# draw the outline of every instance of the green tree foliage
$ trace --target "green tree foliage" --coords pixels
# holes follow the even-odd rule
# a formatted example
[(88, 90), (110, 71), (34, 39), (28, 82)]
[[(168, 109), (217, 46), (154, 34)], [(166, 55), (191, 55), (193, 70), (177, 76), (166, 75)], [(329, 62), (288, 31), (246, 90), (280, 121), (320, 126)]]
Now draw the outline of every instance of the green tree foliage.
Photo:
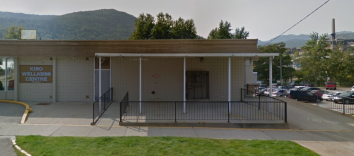
[(235, 30), (235, 34), (230, 33), (231, 29), (231, 23), (230, 23), (226, 21), (224, 22), (221, 20), (220, 24), (219, 22), (219, 27), (216, 28), (211, 30), (208, 36), (208, 39), (247, 39), (248, 35), (249, 37), (249, 32), (245, 31), (245, 29), (243, 26), (240, 30), (240, 28), (236, 28)]
[(248, 35), (249, 37), (249, 32), (245, 31), (245, 29), (243, 26), (241, 29), (237, 28), (235, 30), (235, 34), (234, 38), (237, 39), (247, 39)]
[(342, 45), (337, 45), (337, 48), (334, 50), (329, 54), (328, 69), (328, 76), (333, 80), (337, 81), (342, 86), (352, 86), (354, 83), (354, 60), (353, 51), (349, 50), (345, 51), (342, 50)]
[(3, 35), (3, 38), (6, 39), (21, 39), (21, 30), (23, 30), (26, 28), (19, 26), (13, 26), (9, 27)]
[(155, 20), (153, 16), (149, 14), (140, 14), (138, 18), (135, 21), (135, 29), (130, 37), (130, 39), (148, 39), (152, 38), (151, 30), (154, 28), (155, 24)]
[(140, 14), (138, 18), (136, 19), (135, 24), (135, 29), (130, 37), (130, 39), (136, 40), (143, 39), (196, 39), (198, 38), (195, 25), (193, 20), (191, 19), (185, 20), (181, 18), (178, 19), (174, 21), (171, 15), (167, 14), (159, 13), (157, 16), (157, 20), (155, 21), (154, 17), (149, 14)]
[(14, 13), (0, 12), (0, 34), (4, 34), (6, 30), (1, 28), (8, 28), (14, 25), (18, 25), (26, 27), (28, 29), (32, 29), (37, 30), (38, 37), (39, 37), (43, 40), (109, 40), (128, 39), (134, 29), (134, 25), (135, 17), (126, 13), (122, 12), (112, 9), (104, 9), (102, 10), (90, 11), (70, 13), (68, 14), (58, 16), (38, 15), (30, 15), (26, 14)]
[(234, 36), (229, 32), (231, 31), (230, 27), (231, 29), (231, 23), (230, 23), (226, 21), (224, 22), (221, 20), (220, 24), (219, 22), (219, 27), (212, 30), (211, 31), (209, 34), (208, 39), (230, 39)]
[[(291, 64), (291, 58), (290, 56), (286, 54), (287, 49), (285, 47), (285, 43), (281, 42), (282, 43), (278, 43), (265, 46), (259, 46), (258, 48), (261, 52), (262, 53), (279, 53), (280, 57), (275, 57), (273, 60), (272, 64), (273, 76), (273, 81), (281, 80), (280, 79), (280, 59), (281, 56), (282, 64), (282, 76), (283, 80), (286, 80), (291, 78), (295, 70), (291, 67), (288, 66)], [(258, 72), (259, 80), (260, 80), (268, 84), (269, 84), (269, 57), (260, 57), (258, 61), (254, 61), (254, 72)]]
[(306, 45), (302, 47), (303, 53), (302, 57), (300, 58), (301, 66), (301, 70), (307, 73), (304, 77), (304, 80), (313, 84), (318, 85), (323, 85), (327, 80), (328, 75), (329, 77), (329, 69), (328, 65), (329, 63), (329, 59), (328, 57), (331, 52), (329, 48), (328, 35), (326, 34), (320, 36), (318, 33), (312, 33), (310, 36), (311, 40), (308, 41)]

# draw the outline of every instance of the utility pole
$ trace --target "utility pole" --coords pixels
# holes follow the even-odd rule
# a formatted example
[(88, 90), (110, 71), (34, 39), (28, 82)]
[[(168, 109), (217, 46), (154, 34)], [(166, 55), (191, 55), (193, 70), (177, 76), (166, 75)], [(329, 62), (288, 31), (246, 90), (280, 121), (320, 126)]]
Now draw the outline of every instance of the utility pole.
[(280, 83), (281, 87), (283, 83), (282, 80), (282, 59), (281, 61), (282, 56), (280, 52), (279, 54), (280, 62)]

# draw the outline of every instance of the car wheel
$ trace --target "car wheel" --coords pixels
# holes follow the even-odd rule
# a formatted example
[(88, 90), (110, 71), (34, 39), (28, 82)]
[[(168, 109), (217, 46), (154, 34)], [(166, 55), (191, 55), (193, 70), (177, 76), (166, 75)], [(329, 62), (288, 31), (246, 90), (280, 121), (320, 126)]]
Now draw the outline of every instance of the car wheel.
[(325, 89), (328, 90), (328, 88)]
[(344, 104), (349, 104), (349, 100), (348, 99), (344, 101)]
[(333, 89), (336, 90), (336, 88)]

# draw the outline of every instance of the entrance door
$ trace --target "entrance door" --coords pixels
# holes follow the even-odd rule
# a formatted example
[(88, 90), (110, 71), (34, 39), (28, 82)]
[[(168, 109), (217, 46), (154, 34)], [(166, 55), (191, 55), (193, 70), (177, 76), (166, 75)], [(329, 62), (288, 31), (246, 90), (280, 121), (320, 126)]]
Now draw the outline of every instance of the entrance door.
[(209, 99), (209, 72), (207, 71), (187, 71), (186, 74), (187, 79), (186, 83), (186, 87), (187, 93), (186, 98), (187, 100), (198, 99)]
[[(111, 85), (111, 62), (110, 57), (101, 57), (101, 61), (99, 61), (99, 57), (96, 57), (95, 60), (95, 100), (96, 100), (105, 93), (110, 89)], [(99, 95), (99, 62), (101, 62), (101, 93), (102, 95)], [(104, 97), (105, 101), (110, 101), (111, 97), (110, 93), (109, 93)]]

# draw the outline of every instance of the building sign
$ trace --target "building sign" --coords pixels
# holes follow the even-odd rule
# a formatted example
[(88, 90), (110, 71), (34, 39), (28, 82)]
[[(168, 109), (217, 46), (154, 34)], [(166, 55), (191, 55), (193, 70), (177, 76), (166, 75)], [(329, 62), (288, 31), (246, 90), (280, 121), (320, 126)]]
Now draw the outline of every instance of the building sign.
[(52, 65), (20, 65), (20, 82), (23, 83), (52, 83), (52, 78), (53, 74), (52, 72), (53, 70)]

